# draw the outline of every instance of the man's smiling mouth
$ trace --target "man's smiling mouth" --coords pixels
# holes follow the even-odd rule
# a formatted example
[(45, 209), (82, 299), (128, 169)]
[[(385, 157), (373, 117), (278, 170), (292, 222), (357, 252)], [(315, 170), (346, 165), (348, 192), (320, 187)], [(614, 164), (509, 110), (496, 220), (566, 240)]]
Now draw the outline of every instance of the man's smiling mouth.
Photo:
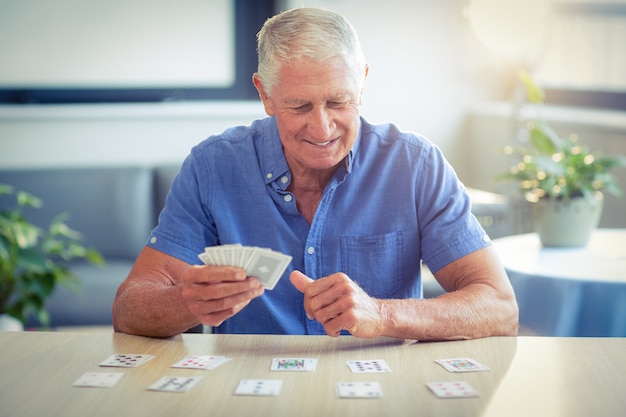
[(310, 144), (319, 147), (324, 147), (338, 140), (336, 139), (332, 139), (334, 140), (331, 140), (323, 142), (316, 142), (308, 141), (306, 142)]

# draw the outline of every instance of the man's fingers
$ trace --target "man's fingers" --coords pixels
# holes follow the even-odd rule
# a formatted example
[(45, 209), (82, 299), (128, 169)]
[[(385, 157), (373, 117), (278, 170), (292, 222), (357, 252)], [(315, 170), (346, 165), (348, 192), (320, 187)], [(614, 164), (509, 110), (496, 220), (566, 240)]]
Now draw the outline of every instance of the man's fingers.
[(300, 292), (304, 293), (306, 289), (310, 283), (315, 281), (308, 277), (300, 271), (294, 270), (290, 275), (290, 281)]
[(253, 299), (263, 294), (264, 289), (258, 279), (253, 277), (246, 277), (246, 272), (242, 268), (219, 266), (196, 266), (188, 269), (183, 275), (182, 296), (186, 301), (189, 310), (204, 324), (216, 326), (242, 309)]
[(200, 266), (193, 266), (190, 270), (185, 273), (184, 278), (188, 283), (197, 284), (211, 283), (225, 281), (243, 281), (247, 278), (245, 270), (240, 268), (228, 266), (222, 266), (202, 265)]
[[(314, 280), (308, 277), (300, 271), (294, 270), (290, 275), (290, 280), (296, 289), (304, 294), (310, 285)], [(314, 318), (313, 313), (308, 305), (309, 301), (305, 294), (304, 305), (308, 320), (312, 320)]]
[[(234, 315), (244, 308), (253, 299), (260, 296), (264, 293), (264, 288), (260, 286), (259, 287), (248, 291), (238, 292), (226, 297), (220, 298), (197, 299), (188, 301), (188, 307), (190, 311), (198, 317), (202, 323), (213, 326), (217, 326), (226, 319)], [(235, 284), (214, 284), (209, 287), (225, 286), (232, 286)]]

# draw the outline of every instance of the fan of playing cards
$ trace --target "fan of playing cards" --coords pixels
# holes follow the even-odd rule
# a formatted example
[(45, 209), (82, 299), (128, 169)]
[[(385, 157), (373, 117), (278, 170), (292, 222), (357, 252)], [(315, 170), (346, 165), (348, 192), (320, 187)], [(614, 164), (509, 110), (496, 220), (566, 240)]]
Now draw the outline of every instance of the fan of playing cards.
[(272, 290), (275, 286), (290, 263), (292, 258), (291, 256), (265, 248), (243, 246), (239, 244), (232, 244), (230, 245), (225, 245), (206, 247), (204, 252), (198, 255), (201, 261), (207, 265), (234, 266), (245, 269), (248, 276), (253, 276), (258, 278), (265, 289)]

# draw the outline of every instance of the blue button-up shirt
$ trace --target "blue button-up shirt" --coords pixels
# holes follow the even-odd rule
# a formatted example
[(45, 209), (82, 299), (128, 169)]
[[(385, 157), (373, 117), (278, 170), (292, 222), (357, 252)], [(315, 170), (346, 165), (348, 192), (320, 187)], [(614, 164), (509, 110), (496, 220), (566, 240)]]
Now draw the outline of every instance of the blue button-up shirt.
[(303, 307), (303, 295), (294, 288), (287, 277), (294, 268), (315, 279), (343, 271), (370, 295), (379, 298), (422, 298), (420, 263), (422, 259), (434, 272), (453, 261), (489, 244), (488, 238), (470, 211), (470, 201), (465, 189), (437, 147), (423, 137), (401, 132), (392, 124), (372, 125), (362, 119), (358, 137), (345, 162), (327, 185), (311, 225), (297, 211), (295, 198), (287, 189), (291, 180), (291, 174), (284, 156), (275, 120), (271, 117), (256, 121), (247, 127), (236, 127), (209, 138), (193, 148), (174, 181), (164, 209), (147, 245), (191, 264), (199, 264), (198, 255), (206, 246), (239, 243), (243, 245), (265, 247), (291, 255), (292, 262), (274, 290), (266, 292), (215, 330), (226, 333), (325, 334), (323, 327), (316, 321), (307, 319)]

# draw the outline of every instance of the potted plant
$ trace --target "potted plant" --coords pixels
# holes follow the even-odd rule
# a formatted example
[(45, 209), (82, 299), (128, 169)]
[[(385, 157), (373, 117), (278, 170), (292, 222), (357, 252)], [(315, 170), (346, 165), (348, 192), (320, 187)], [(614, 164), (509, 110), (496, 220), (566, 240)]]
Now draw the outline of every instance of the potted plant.
[[(603, 192), (607, 192), (619, 197), (623, 194), (612, 171), (617, 167), (626, 167), (626, 158), (618, 155), (607, 155), (591, 152), (587, 147), (580, 144), (575, 133), (563, 139), (550, 127), (547, 121), (538, 118), (533, 120), (524, 120), (528, 139), (528, 146), (522, 147), (509, 146), (504, 149), (505, 153), (518, 155), (519, 161), (496, 179), (515, 181), (530, 203), (534, 229), (538, 233), (543, 246), (584, 246), (588, 241), (592, 232), (597, 226), (601, 215), (603, 203)], [(527, 73), (522, 73), (520, 77), (524, 85), (528, 101), (538, 106), (543, 106), (545, 94), (542, 88), (535, 83)]]
[(40, 208), (42, 203), (41, 199), (22, 191), (15, 192), (11, 186), (0, 184), (0, 195), (15, 201), (14, 207), (0, 209), (0, 314), (14, 318), (22, 328), (28, 316), (34, 313), (42, 326), (49, 326), (49, 316), (45, 306), (46, 301), (52, 294), (58, 283), (76, 291), (79, 287), (79, 278), (72, 273), (67, 265), (69, 261), (80, 259), (101, 265), (104, 261), (99, 252), (81, 244), (81, 235), (67, 226), (67, 214), (62, 213), (53, 219), (47, 231), (31, 223), (23, 216), (23, 208), (28, 207)]

